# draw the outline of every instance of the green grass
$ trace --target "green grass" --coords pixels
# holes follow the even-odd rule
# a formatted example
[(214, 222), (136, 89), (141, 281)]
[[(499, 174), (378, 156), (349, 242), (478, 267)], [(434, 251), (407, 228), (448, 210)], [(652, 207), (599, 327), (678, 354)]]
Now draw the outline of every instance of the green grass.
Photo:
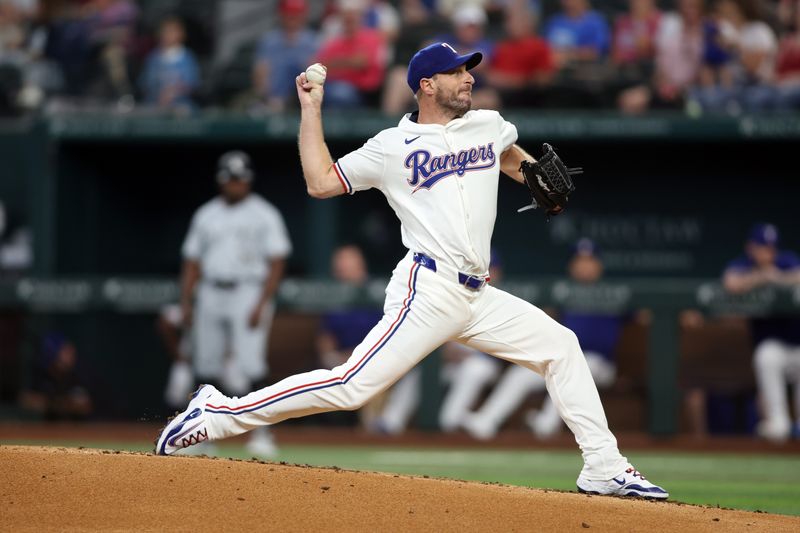
[[(355, 446), (288, 446), (282, 446), (279, 460), (291, 463), (338, 467), (352, 470), (375, 471), (469, 480), (497, 482), (516, 485), (574, 491), (574, 482), (583, 463), (577, 451), (541, 451), (407, 448)], [(669, 490), (672, 501), (793, 515), (800, 515), (800, 456), (669, 453), (635, 453), (628, 456), (629, 460), (650, 478)], [(1, 444), (41, 444), (63, 446), (81, 446), (138, 451), (150, 451), (153, 445), (122, 445), (118, 442), (77, 442), (73, 441), (43, 442), (5, 440)], [(219, 455), (243, 459), (250, 459), (239, 445), (221, 445)]]

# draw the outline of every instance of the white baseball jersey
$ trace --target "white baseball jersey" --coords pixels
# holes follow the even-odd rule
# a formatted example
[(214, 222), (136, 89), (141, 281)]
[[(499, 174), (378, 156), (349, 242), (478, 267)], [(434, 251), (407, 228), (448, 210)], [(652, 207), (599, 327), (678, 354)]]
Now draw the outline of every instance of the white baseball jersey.
[(282, 258), (290, 255), (291, 245), (284, 221), (277, 208), (258, 194), (251, 193), (248, 197), (233, 205), (227, 203), (219, 196), (200, 207), (194, 216), (182, 250), (184, 258), (200, 261), (203, 278), (230, 281), (261, 281), (269, 274), (267, 259)]
[(445, 125), (415, 123), (406, 114), (397, 126), (383, 131), (365, 143), (363, 147), (339, 159), (334, 166), (348, 194), (374, 187), (382, 191), (400, 220), (403, 243), (409, 249), (443, 261), (467, 274), (484, 275), (488, 270), (490, 259), (490, 244), (496, 216), (500, 155), (517, 141), (517, 128), (502, 118), (496, 111), (473, 110)]

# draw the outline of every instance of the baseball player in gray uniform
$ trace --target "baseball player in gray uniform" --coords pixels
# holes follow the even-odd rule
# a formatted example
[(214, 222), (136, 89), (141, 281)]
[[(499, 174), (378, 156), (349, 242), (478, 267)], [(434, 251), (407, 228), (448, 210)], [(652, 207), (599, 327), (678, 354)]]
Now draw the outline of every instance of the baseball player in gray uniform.
[(296, 81), (301, 110), (299, 153), (308, 193), (318, 199), (375, 188), (382, 192), (400, 220), (403, 242), (408, 251), (397, 265), (387, 286), (383, 317), (345, 363), (337, 367), (295, 375), (239, 398), (225, 396), (210, 384), (198, 388), (185, 411), (170, 421), (158, 436), (155, 452), (166, 455), (205, 440), (218, 440), (290, 418), (333, 410), (356, 409), (397, 381), (432, 351), (450, 339), (541, 373), (559, 413), (574, 434), (585, 462), (576, 482), (581, 492), (665, 499), (669, 494), (643, 477), (618, 450), (617, 441), (609, 429), (597, 389), (575, 334), (530, 303), (489, 285), (490, 244), (495, 220), (500, 172), (523, 183), (522, 161), (535, 159), (516, 144), (517, 130), (494, 111), (470, 109), (473, 78), (468, 71), (482, 61), (481, 53), (461, 55), (447, 43), (435, 43), (418, 51), (409, 63), (408, 82), (420, 109), (403, 117), (398, 126), (381, 131), (361, 147), (334, 162), (324, 141), (322, 121), (323, 84), (309, 82), (303, 72)]
[[(254, 172), (248, 155), (240, 150), (224, 153), (219, 159), (216, 177), (221, 193), (198, 209), (194, 215), (182, 249), (184, 259), (181, 283), (181, 306), (185, 323), (193, 325), (194, 348), (192, 360), (195, 375), (199, 383), (214, 382), (230, 394), (244, 395), (256, 385), (262, 386), (267, 374), (267, 343), (274, 312), (274, 297), (283, 274), (286, 259), (291, 252), (291, 244), (283, 218), (275, 206), (251, 190)], [(252, 453), (262, 456), (274, 456), (274, 445), (268, 431), (260, 430), (252, 435), (247, 448)]]

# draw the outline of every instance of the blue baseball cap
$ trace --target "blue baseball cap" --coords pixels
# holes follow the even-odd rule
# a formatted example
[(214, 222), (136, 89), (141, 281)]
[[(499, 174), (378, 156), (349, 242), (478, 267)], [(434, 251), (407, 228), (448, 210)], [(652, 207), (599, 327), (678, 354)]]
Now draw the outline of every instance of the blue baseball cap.
[(588, 238), (580, 238), (575, 244), (573, 248), (573, 254), (576, 255), (593, 256), (598, 257), (600, 253), (598, 245), (592, 240)]
[(442, 42), (437, 42), (417, 51), (409, 62), (407, 80), (409, 86), (415, 94), (420, 88), (420, 81), (424, 78), (429, 78), (438, 73), (449, 71), (465, 64), (468, 71), (480, 63), (483, 57), (482, 53), (476, 52), (469, 54), (461, 55), (449, 44)]
[(748, 238), (749, 241), (762, 246), (776, 246), (778, 242), (779, 236), (777, 228), (773, 224), (765, 223), (756, 223), (751, 229)]

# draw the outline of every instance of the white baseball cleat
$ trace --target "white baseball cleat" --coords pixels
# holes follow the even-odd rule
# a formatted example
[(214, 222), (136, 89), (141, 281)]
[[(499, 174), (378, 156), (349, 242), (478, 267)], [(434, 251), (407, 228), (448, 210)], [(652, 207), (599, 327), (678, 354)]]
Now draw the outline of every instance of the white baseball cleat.
[(192, 394), (189, 404), (185, 410), (169, 420), (166, 426), (162, 429), (156, 442), (155, 453), (159, 455), (171, 455), (179, 450), (208, 440), (208, 434), (205, 422), (205, 408), (207, 400), (214, 395), (222, 396), (218, 390), (210, 385), (202, 385)]
[(630, 465), (625, 471), (607, 481), (596, 481), (587, 479), (581, 474), (578, 478), (576, 483), (579, 492), (590, 494), (639, 497), (651, 499), (666, 499), (669, 495), (667, 491), (645, 479), (645, 477)]

